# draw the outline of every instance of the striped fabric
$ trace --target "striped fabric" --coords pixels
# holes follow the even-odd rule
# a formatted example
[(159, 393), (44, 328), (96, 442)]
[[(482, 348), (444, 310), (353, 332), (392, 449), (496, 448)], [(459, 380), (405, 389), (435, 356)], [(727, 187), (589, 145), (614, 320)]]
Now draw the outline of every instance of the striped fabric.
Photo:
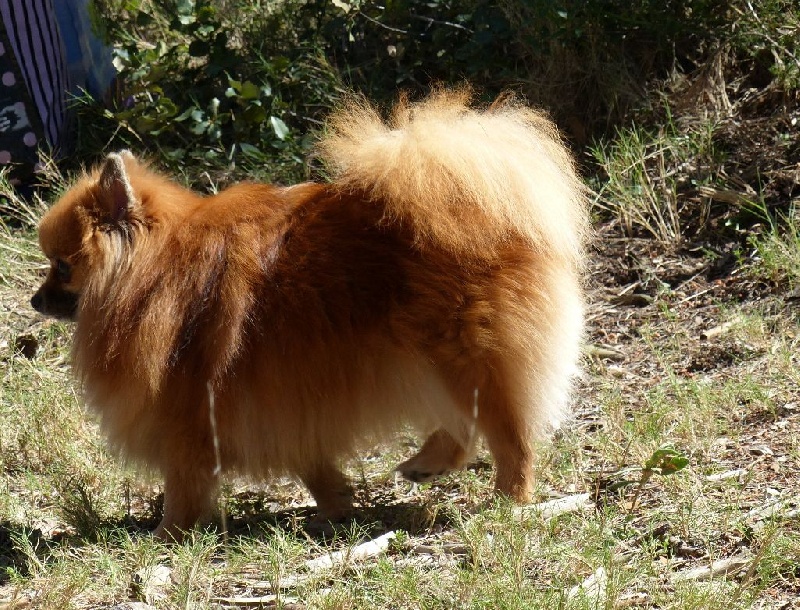
[(46, 137), (53, 149), (57, 148), (62, 136), (66, 117), (66, 95), (70, 88), (64, 57), (65, 55), (53, 8), (52, 0), (0, 0), (0, 15), (11, 47), (24, 76), (28, 90), (44, 127)]

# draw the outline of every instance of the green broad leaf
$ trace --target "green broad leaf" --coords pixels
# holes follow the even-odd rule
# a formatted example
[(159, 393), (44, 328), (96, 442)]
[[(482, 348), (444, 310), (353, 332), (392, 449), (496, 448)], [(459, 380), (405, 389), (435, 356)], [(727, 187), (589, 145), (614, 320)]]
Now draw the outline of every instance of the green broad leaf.
[(199, 110), (194, 107), (190, 107), (180, 114), (173, 119), (177, 122), (181, 122), (193, 116), (194, 111), (195, 112)]
[(662, 475), (671, 475), (681, 470), (687, 466), (689, 462), (688, 458), (680, 452), (671, 447), (662, 447), (654, 452), (645, 464), (644, 469), (654, 471)]
[(270, 119), (271, 124), (274, 131), (279, 140), (283, 140), (289, 135), (290, 131), (287, 125), (279, 118), (275, 116), (271, 116)]
[(206, 6), (197, 10), (197, 20), (202, 23), (211, 24), (215, 27), (219, 25), (215, 22), (216, 13), (216, 9), (211, 6)]
[(243, 111), (242, 116), (249, 125), (257, 125), (263, 123), (267, 117), (267, 113), (265, 109), (259, 105), (251, 104)]
[(178, 15), (188, 15), (193, 14), (195, 6), (194, 0), (178, 0), (176, 4), (176, 11)]
[(248, 143), (240, 143), (238, 146), (243, 154), (247, 156), (259, 156), (262, 154), (259, 148), (255, 146)]
[(258, 99), (260, 94), (260, 88), (256, 85), (250, 81), (245, 81), (241, 86), (240, 94), (243, 99), (247, 100), (251, 100)]
[(207, 121), (203, 121), (193, 125), (190, 129), (191, 132), (196, 135), (201, 135), (206, 132), (209, 127), (210, 123)]

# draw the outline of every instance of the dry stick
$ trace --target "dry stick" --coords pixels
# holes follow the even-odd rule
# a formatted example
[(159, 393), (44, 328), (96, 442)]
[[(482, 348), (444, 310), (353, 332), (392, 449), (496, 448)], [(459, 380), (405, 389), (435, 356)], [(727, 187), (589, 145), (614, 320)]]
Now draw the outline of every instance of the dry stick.
[(514, 515), (525, 518), (534, 515), (546, 520), (563, 514), (577, 512), (582, 510), (591, 506), (592, 502), (589, 493), (581, 493), (535, 504), (517, 507), (513, 510)]
[[(215, 467), (213, 471), (214, 477), (219, 478), (222, 471), (220, 446), (215, 409), (215, 395), (210, 379), (207, 383), (207, 388), (209, 408), (209, 416), (211, 428), (215, 458)], [(221, 515), (223, 539), (224, 546), (227, 548), (228, 538), (227, 517), (224, 502), (221, 508)]]
[(700, 581), (711, 580), (718, 576), (732, 575), (740, 571), (752, 562), (754, 558), (747, 556), (734, 556), (713, 561), (707, 566), (703, 566), (687, 570), (674, 574), (674, 578), (680, 581)]
[(365, 542), (348, 549), (337, 551), (315, 558), (307, 560), (305, 563), (306, 568), (312, 572), (327, 568), (331, 568), (349, 560), (361, 560), (373, 557), (381, 554), (389, 548), (390, 544), (397, 536), (397, 532), (392, 530), (374, 539)]

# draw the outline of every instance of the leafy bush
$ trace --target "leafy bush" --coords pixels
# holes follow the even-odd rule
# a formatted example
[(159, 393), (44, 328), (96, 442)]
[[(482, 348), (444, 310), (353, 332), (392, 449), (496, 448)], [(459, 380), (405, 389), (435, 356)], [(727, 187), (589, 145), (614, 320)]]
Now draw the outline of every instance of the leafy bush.
[[(98, 117), (91, 106), (82, 124), (87, 134), (100, 131), (96, 137), (84, 137), (92, 150), (110, 147), (100, 139), (114, 127), (113, 147), (127, 146), (156, 154), (175, 169), (190, 166), (190, 181), (207, 174), (214, 182), (244, 173), (268, 180), (293, 181), (307, 174), (302, 163), (323, 117), (340, 96), (344, 86), (365, 92), (374, 99), (392, 99), (400, 88), (415, 91), (427, 90), (432, 82), (473, 81), (493, 95), (513, 80), (515, 65), (501, 60), (510, 55), (511, 25), (494, 3), (483, 0), (398, 0), (381, 4), (359, 0), (291, 0), (275, 3), (214, 2), (210, 0), (97, 0), (96, 4), (107, 25), (107, 34), (115, 47), (122, 92), (116, 108)], [(99, 131), (100, 118), (107, 122)]]
[(384, 99), (395, 97), (398, 88), (419, 92), (427, 90), (433, 81), (452, 82), (467, 80), (479, 84), (482, 90), (496, 93), (517, 78), (519, 66), (514, 62), (513, 35), (507, 15), (491, 0), (394, 0), (387, 2), (360, 0), (294, 0), (292, 12), (292, 27), (298, 40), (315, 40), (315, 44), (338, 69), (349, 86), (366, 92), (371, 98)]
[(109, 34), (116, 43), (116, 63), (123, 86), (123, 96), (111, 115), (124, 128), (117, 133), (123, 144), (159, 153), (165, 161), (192, 167), (195, 176), (205, 172), (215, 181), (243, 171), (266, 179), (292, 181), (302, 176), (302, 161), (310, 146), (309, 131), (319, 123), (320, 115), (333, 104), (341, 90), (337, 74), (314, 49), (300, 46), (289, 52), (290, 46), (276, 50), (283, 27), (278, 18), (258, 14), (256, 6), (228, 13), (210, 0), (127, 0), (121, 4), (108, 0), (102, 9), (108, 14), (118, 12), (122, 18), (109, 21)]
[(768, 0), (758, 3), (736, 0), (500, 0), (275, 0), (270, 2), (235, 0), (95, 0), (116, 50), (123, 95), (115, 109), (98, 115), (94, 106), (83, 123), (85, 147), (95, 154), (108, 146), (109, 132), (116, 134), (111, 144), (147, 150), (177, 168), (189, 168), (191, 180), (210, 175), (211, 183), (244, 175), (276, 181), (292, 181), (309, 175), (301, 160), (307, 157), (314, 131), (345, 88), (362, 91), (375, 100), (389, 101), (401, 88), (416, 93), (428, 89), (431, 83), (469, 81), (488, 99), (507, 88), (521, 90), (532, 102), (546, 107), (579, 146), (616, 132), (634, 116), (644, 129), (665, 122), (663, 101), (649, 94), (673, 74), (695, 74), (723, 49), (740, 83), (745, 73), (757, 88), (773, 81), (792, 88), (800, 78), (797, 45), (800, 14), (789, 0)]

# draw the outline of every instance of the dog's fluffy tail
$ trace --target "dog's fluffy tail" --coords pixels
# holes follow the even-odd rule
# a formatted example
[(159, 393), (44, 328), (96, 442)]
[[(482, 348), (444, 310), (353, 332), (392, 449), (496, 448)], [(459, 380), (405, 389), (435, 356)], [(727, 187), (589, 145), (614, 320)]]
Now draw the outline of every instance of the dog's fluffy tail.
[(485, 110), (472, 107), (469, 89), (439, 90), (420, 102), (399, 101), (387, 121), (363, 98), (353, 98), (331, 117), (318, 148), (319, 155), (333, 174), (333, 183), (344, 190), (361, 192), (387, 206), (387, 217), (413, 226), (419, 240), (433, 240), (445, 248), (459, 252), (473, 252), (485, 255), (513, 236), (525, 238), (539, 252), (579, 265), (588, 225), (585, 189), (577, 175), (571, 156), (562, 143), (556, 128), (545, 116), (510, 97), (501, 98)]

